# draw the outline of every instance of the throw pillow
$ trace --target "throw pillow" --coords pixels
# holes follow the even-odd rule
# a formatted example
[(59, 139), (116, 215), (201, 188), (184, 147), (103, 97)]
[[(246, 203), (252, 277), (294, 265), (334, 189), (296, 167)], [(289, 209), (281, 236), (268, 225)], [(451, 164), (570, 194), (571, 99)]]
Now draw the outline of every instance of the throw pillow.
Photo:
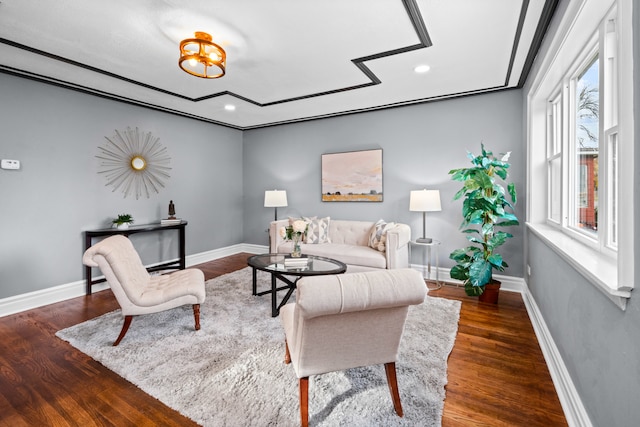
[(289, 221), (289, 225), (292, 225), (294, 221), (301, 219), (308, 223), (309, 223), (313, 220), (317, 219), (317, 216), (312, 216), (314, 217), (288, 217)]
[(329, 235), (329, 231), (330, 217), (326, 217), (324, 218), (316, 219), (312, 219), (309, 225), (306, 237), (305, 243), (313, 244), (330, 243)]
[(369, 238), (369, 246), (382, 252), (386, 250), (387, 231), (395, 227), (397, 225), (393, 222), (388, 223), (381, 219), (375, 223), (371, 230)]

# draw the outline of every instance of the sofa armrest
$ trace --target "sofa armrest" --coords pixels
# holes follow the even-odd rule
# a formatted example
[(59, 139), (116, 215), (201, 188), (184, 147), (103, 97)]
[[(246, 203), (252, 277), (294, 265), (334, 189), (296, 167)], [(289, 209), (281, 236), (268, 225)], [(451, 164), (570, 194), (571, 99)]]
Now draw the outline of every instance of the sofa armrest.
[(411, 232), (410, 225), (399, 223), (392, 229), (387, 231), (386, 252), (387, 269), (409, 268), (408, 247), (411, 237)]
[(283, 220), (271, 221), (269, 231), (269, 238), (270, 244), (269, 253), (277, 253), (277, 248), (285, 241), (280, 235), (279, 231), (281, 227), (285, 227), (289, 225), (289, 219), (281, 219)]

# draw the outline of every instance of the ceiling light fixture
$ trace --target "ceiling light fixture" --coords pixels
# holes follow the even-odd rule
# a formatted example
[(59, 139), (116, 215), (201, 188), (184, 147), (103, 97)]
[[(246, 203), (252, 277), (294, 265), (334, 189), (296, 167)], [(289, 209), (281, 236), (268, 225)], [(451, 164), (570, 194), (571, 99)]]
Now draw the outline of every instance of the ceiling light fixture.
[(428, 65), (419, 65), (414, 68), (414, 72), (419, 73), (425, 73), (429, 71), (430, 70), (430, 66)]
[(227, 111), (235, 111), (236, 107), (234, 106), (236, 105), (228, 104), (224, 106), (224, 109)]
[(182, 70), (192, 75), (203, 78), (218, 78), (225, 75), (226, 63), (226, 53), (222, 47), (212, 42), (212, 37), (208, 33), (202, 32), (195, 32), (195, 38), (184, 39), (180, 43), (180, 54), (179, 65)]

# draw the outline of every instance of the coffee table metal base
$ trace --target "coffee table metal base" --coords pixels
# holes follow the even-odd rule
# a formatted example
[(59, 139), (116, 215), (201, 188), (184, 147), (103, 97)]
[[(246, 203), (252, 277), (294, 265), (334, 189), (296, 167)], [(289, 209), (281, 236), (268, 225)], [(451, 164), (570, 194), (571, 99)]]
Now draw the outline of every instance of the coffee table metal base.
[[(298, 277), (293, 281), (278, 272), (270, 272), (271, 276), (271, 289), (257, 293), (257, 268), (252, 268), (253, 275), (252, 279), (253, 291), (253, 295), (262, 296), (262, 295), (271, 294), (272, 306), (272, 317), (275, 317), (279, 315), (280, 308), (286, 304), (296, 288), (296, 284), (300, 277)], [(287, 290), (287, 292), (279, 304), (277, 301), (277, 292), (282, 290)], [(286, 286), (277, 287), (277, 279), (278, 279), (286, 285)]]
[[(260, 296), (262, 295), (271, 294), (272, 318), (279, 315), (280, 308), (286, 304), (296, 288), (298, 280), (302, 277), (322, 275), (341, 274), (346, 272), (347, 266), (340, 261), (329, 258), (309, 255), (304, 257), (307, 260), (303, 267), (286, 267), (286, 259), (291, 257), (289, 255), (277, 254), (263, 254), (249, 257), (247, 261), (248, 265), (252, 268), (252, 294)], [(257, 293), (257, 270), (268, 272), (271, 276), (271, 289)], [(288, 291), (279, 303), (276, 294), (282, 290)], [(278, 286), (278, 280), (285, 286)]]

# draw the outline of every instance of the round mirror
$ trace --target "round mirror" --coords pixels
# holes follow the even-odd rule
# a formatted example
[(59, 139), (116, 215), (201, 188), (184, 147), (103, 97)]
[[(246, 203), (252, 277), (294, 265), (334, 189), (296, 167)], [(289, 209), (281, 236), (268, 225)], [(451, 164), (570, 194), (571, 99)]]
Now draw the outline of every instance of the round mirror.
[(140, 156), (134, 156), (131, 160), (131, 166), (134, 170), (141, 171), (145, 169), (146, 167), (146, 162), (144, 158)]

